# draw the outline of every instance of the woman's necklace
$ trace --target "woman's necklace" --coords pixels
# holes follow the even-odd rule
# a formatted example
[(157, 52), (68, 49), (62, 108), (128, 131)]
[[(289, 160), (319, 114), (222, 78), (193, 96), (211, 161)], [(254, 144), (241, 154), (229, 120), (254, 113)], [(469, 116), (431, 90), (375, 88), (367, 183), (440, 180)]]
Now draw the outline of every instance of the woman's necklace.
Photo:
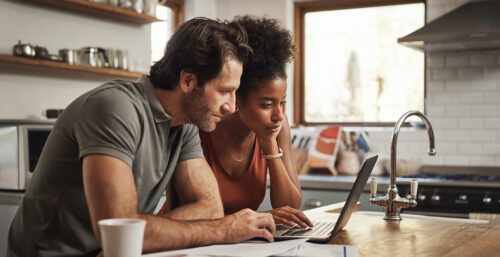
[(244, 156), (239, 157), (241, 158), (236, 158), (231, 152), (233, 151), (231, 150), (229, 151), (227, 151), (232, 158), (234, 160), (238, 162), (242, 162), (244, 158)]
[[(231, 149), (228, 151), (227, 152), (231, 157), (234, 160), (238, 162), (242, 162), (245, 158), (246, 153), (244, 153), (238, 157), (240, 157), (241, 158), (237, 158), (237, 156), (235, 156), (232, 152), (235, 150)], [(255, 145), (255, 142), (254, 143)]]

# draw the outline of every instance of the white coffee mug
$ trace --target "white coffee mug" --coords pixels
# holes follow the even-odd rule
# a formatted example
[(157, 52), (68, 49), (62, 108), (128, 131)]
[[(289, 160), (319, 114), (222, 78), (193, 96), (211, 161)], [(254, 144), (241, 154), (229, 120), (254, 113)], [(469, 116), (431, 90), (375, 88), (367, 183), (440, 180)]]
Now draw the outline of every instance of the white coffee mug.
[(105, 257), (140, 257), (142, 254), (142, 247), (146, 221), (141, 219), (134, 219), (118, 218), (116, 219), (108, 219), (100, 220), (98, 223), (100, 229), (103, 252)]

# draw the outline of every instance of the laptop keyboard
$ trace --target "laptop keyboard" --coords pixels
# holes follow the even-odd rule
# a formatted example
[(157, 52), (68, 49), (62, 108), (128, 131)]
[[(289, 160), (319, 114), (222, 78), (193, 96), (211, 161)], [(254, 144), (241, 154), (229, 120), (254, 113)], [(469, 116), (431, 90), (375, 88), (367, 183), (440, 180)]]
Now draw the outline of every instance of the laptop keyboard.
[(335, 225), (335, 223), (327, 222), (318, 222), (312, 221), (312, 222), (314, 226), (312, 227), (303, 228), (298, 225), (296, 225), (283, 234), (281, 235), (284, 236), (319, 236), (317, 237), (323, 236), (327, 236), (333, 229)]

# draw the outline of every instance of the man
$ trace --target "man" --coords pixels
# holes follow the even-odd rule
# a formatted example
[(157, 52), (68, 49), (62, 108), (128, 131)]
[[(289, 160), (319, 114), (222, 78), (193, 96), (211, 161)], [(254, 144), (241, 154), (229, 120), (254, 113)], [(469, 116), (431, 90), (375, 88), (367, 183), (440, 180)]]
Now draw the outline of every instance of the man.
[[(81, 96), (68, 106), (55, 124), (46, 144), (22, 203), (11, 225), (7, 256), (95, 256), (100, 250), (100, 235), (97, 223), (100, 219), (115, 218), (139, 218), (147, 220), (143, 251), (148, 252), (210, 244), (238, 242), (254, 237), (264, 237), (271, 241), (275, 227), (271, 216), (246, 210), (224, 217), (217, 184), (203, 156), (199, 141), (198, 130), (194, 125), (205, 131), (212, 131), (223, 114), (234, 112), (235, 92), (239, 85), (242, 67), (250, 51), (246, 41), (246, 33), (236, 23), (227, 23), (201, 18), (197, 18), (187, 22), (178, 29), (169, 42), (164, 57), (151, 68), (149, 77), (143, 76), (136, 82), (116, 80), (101, 86)], [(185, 205), (169, 214), (169, 218), (152, 215), (166, 185), (171, 178)], [(178, 221), (178, 219), (206, 219), (195, 221)]]

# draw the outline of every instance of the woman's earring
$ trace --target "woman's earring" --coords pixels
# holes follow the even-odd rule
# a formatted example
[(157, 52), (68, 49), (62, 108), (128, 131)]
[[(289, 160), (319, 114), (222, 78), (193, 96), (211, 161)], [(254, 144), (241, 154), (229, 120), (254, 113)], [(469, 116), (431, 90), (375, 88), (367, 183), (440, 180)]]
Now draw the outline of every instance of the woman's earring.
[(235, 112), (238, 112), (239, 110), (239, 105), (236, 105), (235, 110)]

